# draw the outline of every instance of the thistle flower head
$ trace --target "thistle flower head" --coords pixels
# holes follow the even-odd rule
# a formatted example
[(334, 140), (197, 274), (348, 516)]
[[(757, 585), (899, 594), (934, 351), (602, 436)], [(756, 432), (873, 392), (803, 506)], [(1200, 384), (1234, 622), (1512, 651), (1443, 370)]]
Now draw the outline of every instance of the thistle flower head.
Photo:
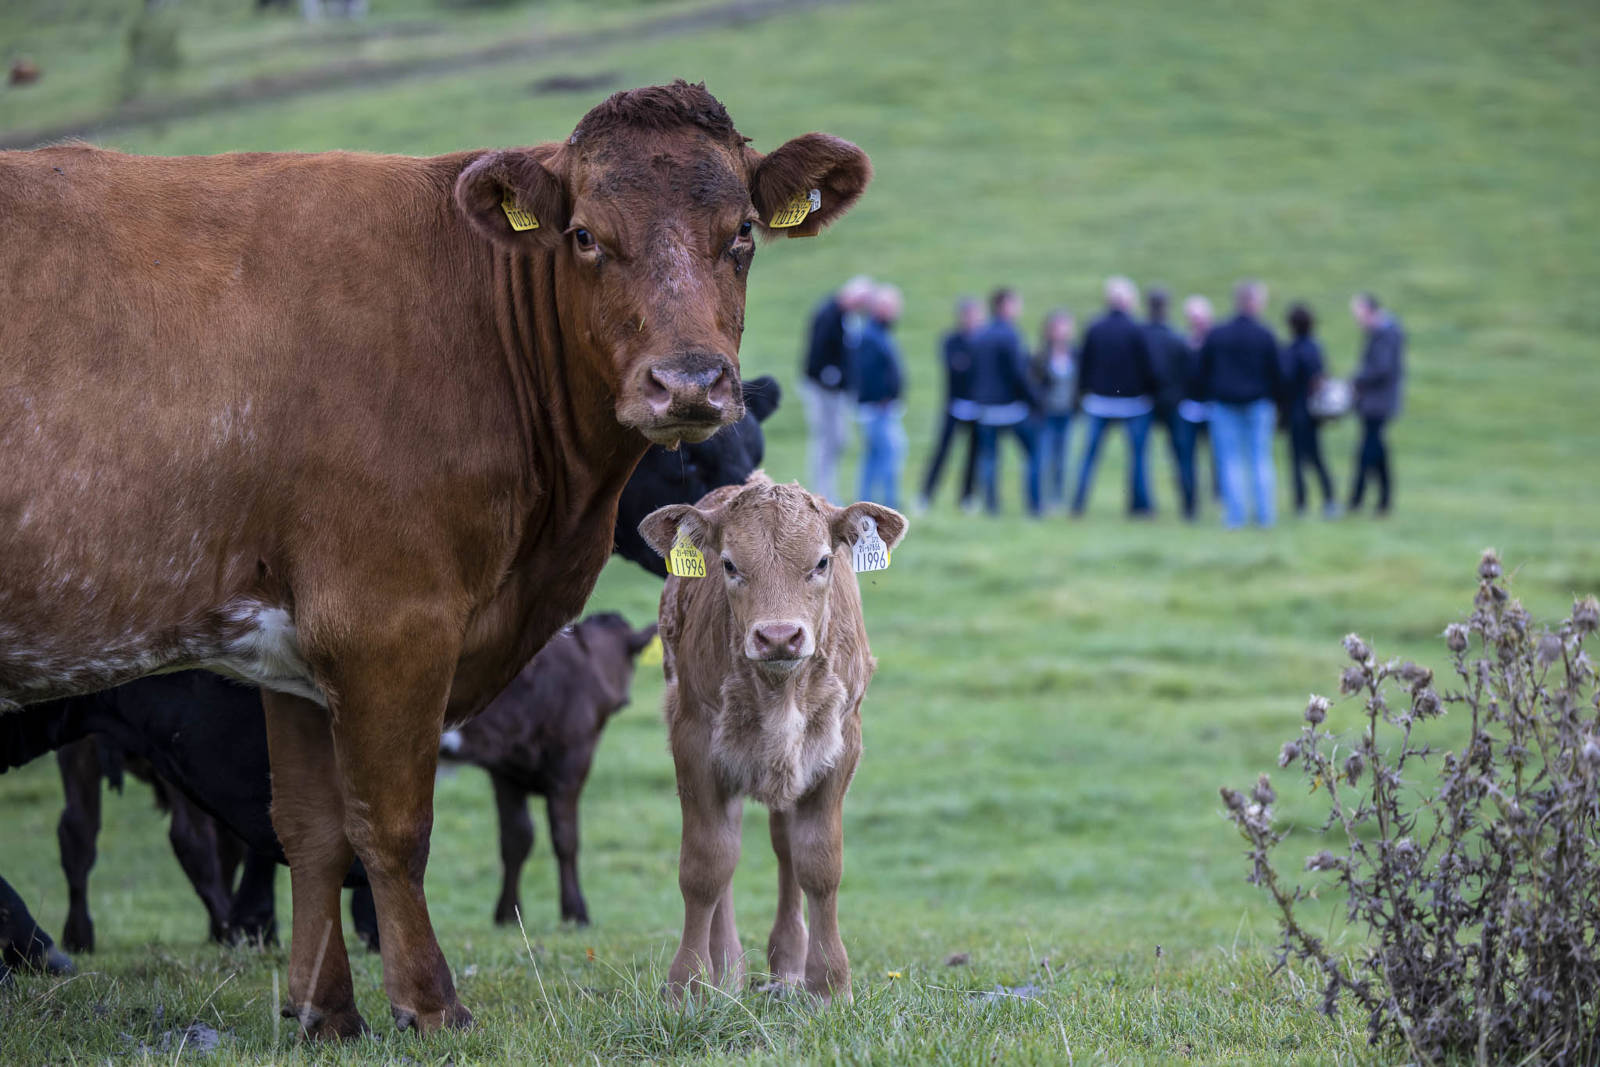
[(1580, 633), (1591, 633), (1600, 628), (1600, 601), (1593, 594), (1575, 602), (1571, 620), (1575, 629)]
[(1358, 635), (1352, 632), (1343, 637), (1343, 647), (1351, 659), (1359, 663), (1364, 662), (1371, 654), (1371, 649)]
[(1282, 746), (1278, 762), (1279, 768), (1288, 768), (1300, 755), (1300, 746), (1296, 741), (1290, 740)]
[(1313, 694), (1309, 699), (1304, 715), (1306, 720), (1314, 726), (1322, 723), (1326, 718), (1327, 713), (1331, 705), (1327, 698)]
[(1548, 666), (1560, 661), (1563, 657), (1564, 651), (1563, 643), (1558, 635), (1547, 633), (1540, 638), (1537, 648), (1536, 655), (1537, 660), (1541, 665)]
[(1277, 800), (1277, 796), (1270, 783), (1269, 776), (1264, 773), (1259, 776), (1256, 784), (1251, 793), (1252, 799), (1265, 808)]
[(1366, 683), (1366, 675), (1362, 668), (1355, 666), (1345, 668), (1341, 675), (1340, 689), (1341, 695), (1350, 695), (1360, 691)]
[(1451, 623), (1446, 628), (1444, 632), (1447, 648), (1454, 653), (1464, 652), (1468, 646), (1469, 634), (1467, 627), (1461, 623)]
[(1487, 582), (1500, 577), (1503, 572), (1501, 562), (1496, 551), (1492, 547), (1483, 551), (1478, 570), (1479, 577)]

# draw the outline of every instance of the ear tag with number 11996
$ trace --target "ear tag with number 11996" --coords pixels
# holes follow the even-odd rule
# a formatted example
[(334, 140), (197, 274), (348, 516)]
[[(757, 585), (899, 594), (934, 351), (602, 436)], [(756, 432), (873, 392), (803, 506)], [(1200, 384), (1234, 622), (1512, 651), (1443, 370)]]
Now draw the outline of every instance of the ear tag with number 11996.
[(859, 534), (853, 547), (852, 556), (853, 569), (858, 573), (885, 570), (890, 566), (890, 552), (878, 531), (875, 520), (869, 516), (861, 516), (858, 521)]
[(668, 570), (671, 575), (684, 578), (704, 578), (706, 574), (706, 563), (703, 555), (680, 530), (668, 555)]

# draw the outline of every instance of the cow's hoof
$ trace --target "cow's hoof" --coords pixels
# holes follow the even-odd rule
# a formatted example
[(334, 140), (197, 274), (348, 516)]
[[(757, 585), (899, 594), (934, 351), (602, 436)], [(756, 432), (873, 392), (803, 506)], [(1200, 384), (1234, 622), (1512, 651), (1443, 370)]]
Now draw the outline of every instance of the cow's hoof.
[(351, 1002), (341, 1008), (324, 1012), (309, 1006), (302, 1008), (286, 1002), (281, 1011), (283, 1017), (297, 1020), (305, 1037), (314, 1041), (345, 1040), (359, 1037), (369, 1033), (370, 1029), (352, 1001)]
[(419, 1013), (396, 1006), (390, 1006), (397, 1029), (403, 1031), (414, 1029), (420, 1034), (427, 1034), (440, 1029), (466, 1029), (472, 1026), (473, 1018), (469, 1010), (457, 1000), (441, 1010), (427, 1013)]
[(63, 949), (69, 953), (75, 954), (94, 953), (94, 930), (92, 924), (86, 923), (79, 923), (69, 920), (63, 931), (60, 943)]
[(51, 946), (44, 955), (42, 963), (44, 972), (51, 975), (64, 975), (74, 973), (75, 967), (71, 959), (57, 947)]

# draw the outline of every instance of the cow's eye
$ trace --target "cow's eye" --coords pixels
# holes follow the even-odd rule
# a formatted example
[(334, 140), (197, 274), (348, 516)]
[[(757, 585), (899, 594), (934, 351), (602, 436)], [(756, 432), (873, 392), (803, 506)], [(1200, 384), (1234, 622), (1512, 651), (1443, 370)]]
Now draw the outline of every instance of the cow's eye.
[(740, 238), (748, 237), (753, 233), (753, 224), (750, 220), (746, 220), (739, 226), (738, 234)]
[(738, 577), (738, 569), (730, 559), (724, 558), (722, 561), (725, 574), (730, 577)]
[(579, 248), (587, 250), (595, 246), (595, 240), (592, 234), (587, 229), (579, 228), (573, 234), (575, 241)]
[(830, 562), (831, 556), (824, 556), (819, 559), (814, 568), (814, 573), (820, 575), (826, 573)]

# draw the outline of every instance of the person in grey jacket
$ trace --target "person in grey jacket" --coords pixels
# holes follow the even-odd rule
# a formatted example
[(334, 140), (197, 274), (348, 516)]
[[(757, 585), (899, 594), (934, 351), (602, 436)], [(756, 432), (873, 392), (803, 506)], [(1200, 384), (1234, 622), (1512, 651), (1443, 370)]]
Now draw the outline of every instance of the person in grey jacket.
[(1400, 413), (1404, 370), (1404, 335), (1399, 321), (1383, 307), (1373, 294), (1362, 292), (1351, 298), (1351, 312), (1365, 335), (1360, 367), (1354, 380), (1355, 410), (1364, 427), (1356, 462), (1357, 471), (1349, 503), (1349, 511), (1361, 508), (1369, 472), (1376, 479), (1378, 494), (1376, 515), (1387, 515), (1392, 499), (1391, 471), (1384, 433), (1387, 423)]

